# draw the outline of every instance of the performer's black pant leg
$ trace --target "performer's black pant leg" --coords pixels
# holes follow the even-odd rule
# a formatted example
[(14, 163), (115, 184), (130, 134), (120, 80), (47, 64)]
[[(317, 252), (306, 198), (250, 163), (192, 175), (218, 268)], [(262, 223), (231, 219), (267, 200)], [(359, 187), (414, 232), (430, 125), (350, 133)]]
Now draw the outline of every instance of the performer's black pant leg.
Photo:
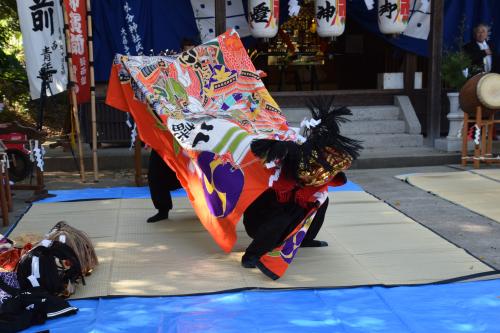
[(323, 224), (325, 217), (326, 211), (328, 207), (329, 203), (329, 199), (327, 198), (325, 202), (321, 205), (317, 211), (315, 216), (311, 224), (303, 241), (311, 241), (315, 239), (321, 228)]
[(151, 195), (151, 198), (156, 209), (160, 211), (167, 211), (172, 209), (172, 200), (170, 192), (171, 189), (179, 188), (180, 186), (174, 171), (170, 169), (160, 156), (152, 149), (149, 160), (148, 179), (148, 183)]
[(299, 206), (293, 203), (281, 203), (277, 202), (274, 192), (272, 190), (266, 192), (256, 199), (253, 204), (249, 206), (245, 212), (243, 222), (246, 230), (248, 234), (253, 240), (246, 250), (246, 254), (259, 257), (270, 251), (280, 244), (286, 237), (304, 217), (305, 210)]

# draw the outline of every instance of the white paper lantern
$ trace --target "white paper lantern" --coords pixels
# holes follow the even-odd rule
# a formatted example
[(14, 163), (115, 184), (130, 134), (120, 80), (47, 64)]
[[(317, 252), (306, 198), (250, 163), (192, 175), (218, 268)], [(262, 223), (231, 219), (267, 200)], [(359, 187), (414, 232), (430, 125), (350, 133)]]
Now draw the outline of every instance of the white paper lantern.
[(403, 32), (406, 28), (408, 24), (409, 18), (409, 12), (410, 0), (378, 0), (378, 10), (377, 12), (378, 16), (379, 28), (382, 33), (387, 34), (398, 34)]
[(248, 20), (252, 36), (256, 38), (272, 38), (277, 34), (279, 22), (279, 0), (248, 0)]
[(345, 29), (346, 9), (346, 0), (315, 0), (315, 15), (317, 27), (317, 32), (320, 37), (335, 37), (339, 36), (343, 33)]

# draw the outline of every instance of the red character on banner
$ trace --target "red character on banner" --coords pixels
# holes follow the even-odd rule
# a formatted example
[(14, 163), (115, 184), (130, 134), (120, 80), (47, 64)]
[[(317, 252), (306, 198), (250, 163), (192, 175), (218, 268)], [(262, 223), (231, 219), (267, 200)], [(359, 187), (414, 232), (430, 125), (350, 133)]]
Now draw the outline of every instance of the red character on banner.
[(345, 17), (346, 15), (346, 0), (338, 0), (337, 5), (338, 16), (341, 17)]
[(403, 22), (407, 22), (409, 21), (410, 5), (410, 1), (408, 0), (400, 0), (400, 13), (402, 16), (402, 20)]
[(343, 25), (344, 21), (345, 23), (346, 11), (346, 0), (337, 0), (337, 14), (331, 24), (332, 26), (336, 23), (337, 17)]
[(76, 78), (77, 103), (84, 103), (90, 101), (90, 83), (88, 79), (89, 73), (88, 69), (89, 69), (88, 63), (89, 61), (87, 39), (87, 24), (86, 20), (87, 14), (85, 0), (64, 0), (65, 9), (68, 14), (69, 21), (70, 45), (67, 46), (71, 55), (73, 66), (74, 77)]

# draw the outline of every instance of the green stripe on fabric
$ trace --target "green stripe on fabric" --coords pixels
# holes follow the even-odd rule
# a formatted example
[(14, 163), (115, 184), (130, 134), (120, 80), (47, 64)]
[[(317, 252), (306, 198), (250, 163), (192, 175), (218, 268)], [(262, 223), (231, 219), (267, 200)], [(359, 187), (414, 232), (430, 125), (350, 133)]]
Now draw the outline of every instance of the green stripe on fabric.
[(233, 155), (234, 153), (238, 146), (241, 142), (243, 140), (248, 136), (248, 133), (244, 131), (242, 133), (238, 134), (238, 136), (234, 139), (229, 148), (229, 150)]
[(213, 152), (217, 153), (221, 153), (220, 152), (225, 146), (234, 133), (242, 129), (238, 127), (232, 127), (232, 128), (228, 130), (221, 140), (213, 150)]

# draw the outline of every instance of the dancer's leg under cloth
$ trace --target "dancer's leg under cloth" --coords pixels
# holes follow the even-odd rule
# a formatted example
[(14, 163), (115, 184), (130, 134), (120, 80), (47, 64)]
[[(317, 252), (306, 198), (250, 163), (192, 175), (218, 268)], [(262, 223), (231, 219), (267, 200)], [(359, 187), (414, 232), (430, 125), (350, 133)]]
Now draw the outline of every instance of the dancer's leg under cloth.
[(181, 186), (177, 178), (175, 173), (154, 150), (151, 150), (149, 161), (148, 178), (148, 183), (152, 200), (155, 208), (159, 211), (147, 220), (148, 223), (156, 222), (164, 219), (168, 219), (169, 212), (172, 208), (172, 200), (170, 191), (180, 188)]
[[(242, 260), (242, 265), (247, 268), (254, 267), (261, 256), (278, 246), (288, 235), (303, 219), (307, 213), (306, 209), (293, 202), (283, 203), (278, 202), (274, 191), (270, 189), (265, 192), (248, 207), (244, 214), (243, 222), (247, 233), (253, 240), (246, 250)], [(314, 239), (322, 226), (328, 204), (327, 200), (319, 209), (309, 229), (303, 242), (304, 246), (327, 246), (327, 242), (318, 241)]]

